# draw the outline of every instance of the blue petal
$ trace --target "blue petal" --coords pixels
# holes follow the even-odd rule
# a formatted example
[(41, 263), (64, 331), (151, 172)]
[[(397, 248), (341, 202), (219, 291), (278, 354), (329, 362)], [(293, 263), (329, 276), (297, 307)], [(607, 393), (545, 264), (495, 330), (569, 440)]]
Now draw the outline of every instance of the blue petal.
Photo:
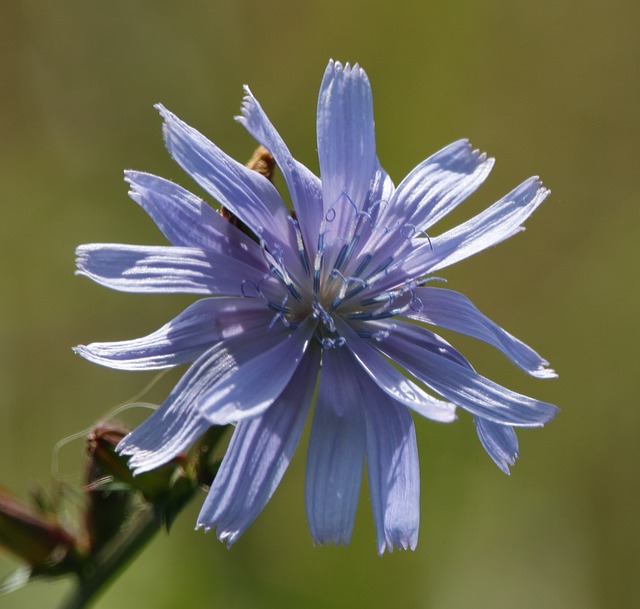
[(391, 208), (399, 207), (404, 213), (397, 212), (400, 217), (404, 216), (419, 229), (427, 230), (472, 194), (484, 181), (490, 172), (495, 159), (487, 158), (485, 154), (473, 149), (468, 140), (459, 140), (442, 149), (417, 166), (397, 187)]
[(231, 298), (207, 298), (195, 302), (167, 324), (152, 334), (138, 339), (115, 342), (103, 342), (77, 346), (74, 351), (89, 361), (116, 369), (137, 370), (156, 370), (174, 366), (195, 360), (216, 342), (259, 328), (267, 328), (273, 315), (266, 308), (262, 300)]
[(428, 269), (428, 272), (434, 272), (457, 262), (499, 243), (524, 229), (522, 224), (546, 198), (550, 191), (542, 187), (540, 182), (535, 176), (524, 182), (498, 202), (465, 223), (433, 239), (432, 247), (435, 253), (436, 263)]
[(365, 451), (365, 424), (360, 391), (354, 380), (354, 363), (343, 348), (323, 351), (322, 372), (311, 432), (308, 454), (305, 493), (308, 522), (314, 541), (323, 544), (348, 544), (351, 537), (362, 477)]
[(348, 234), (348, 230), (358, 211), (363, 209), (376, 167), (375, 139), (371, 90), (366, 73), (356, 64), (351, 68), (348, 63), (343, 67), (340, 63), (331, 61), (326, 69), (319, 95), (317, 113), (317, 135), (320, 172), (322, 181), (324, 208), (327, 229), (337, 242)]
[(371, 226), (376, 225), (381, 217), (388, 213), (389, 204), (393, 197), (395, 191), (395, 187), (390, 177), (387, 173), (381, 166), (376, 158), (376, 168), (369, 186), (369, 190), (364, 210), (368, 213), (371, 220)]
[(199, 515), (197, 525), (206, 529), (217, 528), (217, 536), (231, 545), (242, 534), (261, 512), (277, 487), (289, 464), (297, 446), (312, 400), (319, 368), (320, 349), (310, 348), (279, 398), (261, 416), (240, 422), (235, 430), (219, 470)]
[(259, 268), (220, 254), (195, 248), (168, 246), (140, 246), (116, 244), (87, 244), (76, 248), (78, 274), (86, 276), (104, 286), (121, 291), (144, 293), (182, 293), (244, 296), (247, 282), (257, 285), (265, 278), (264, 268)]
[[(530, 427), (541, 426), (548, 422), (554, 417), (558, 410), (554, 405), (533, 399), (509, 390), (478, 374), (468, 366), (464, 366), (425, 348), (401, 334), (392, 332), (386, 339), (376, 344), (376, 348), (386, 355), (442, 396), (473, 414), (501, 424)], [(416, 337), (421, 336), (421, 329), (416, 326), (415, 333)]]
[(130, 456), (129, 466), (136, 475), (157, 468), (183, 452), (212, 425), (198, 412), (197, 401), (224, 371), (225, 352), (218, 346), (209, 351), (193, 364), (174, 388), (163, 404), (140, 425), (123, 439), (117, 447), (121, 454)]
[(277, 399), (289, 382), (306, 350), (317, 323), (309, 316), (295, 331), (286, 333), (276, 345), (269, 349), (259, 349), (256, 344), (254, 353), (259, 353), (247, 361), (239, 362), (232, 359), (228, 361), (226, 374), (199, 402), (199, 411), (208, 419), (211, 424), (220, 425), (228, 424), (256, 416), (262, 413)]
[(459, 140), (439, 151), (417, 166), (398, 186), (391, 201), (377, 221), (378, 229), (387, 228), (376, 233), (380, 236), (369, 245), (374, 250), (382, 250), (377, 256), (387, 256), (390, 249), (396, 258), (408, 249), (415, 246), (414, 236), (419, 237), (433, 225), (473, 193), (482, 183), (491, 171), (493, 160), (473, 149), (467, 140)]
[(249, 89), (245, 86), (245, 95), (242, 106), (242, 116), (237, 118), (255, 139), (269, 150), (283, 173), (301, 229), (306, 249), (311, 258), (315, 253), (320, 226), (323, 214), (322, 195), (322, 185), (319, 179), (303, 165), (295, 160), (284, 142)]
[(415, 549), (418, 537), (420, 514), (420, 486), (418, 453), (414, 426), (410, 413), (378, 389), (366, 378), (360, 385), (362, 393), (361, 399), (366, 417), (366, 451), (369, 486), (380, 555), (386, 550), (393, 551), (394, 547)]
[(161, 105), (157, 105), (165, 122), (164, 133), (166, 144), (171, 155), (187, 173), (219, 202), (249, 227), (254, 233), (262, 238), (272, 253), (281, 252), (285, 265), (291, 269), (299, 268), (300, 264), (297, 254), (297, 246), (295, 232), (289, 220), (289, 213), (284, 202), (271, 182), (259, 173), (249, 169), (231, 158), (200, 133), (183, 122)]
[(549, 194), (549, 190), (543, 188), (537, 178), (533, 177), (525, 181), (510, 193), (473, 218), (441, 235), (433, 237), (428, 241), (418, 246), (394, 267), (389, 269), (387, 276), (376, 284), (376, 290), (384, 290), (410, 279), (416, 279), (451, 265), (499, 243), (524, 229), (522, 224), (537, 208)]
[(479, 417), (474, 417), (477, 434), (484, 448), (499, 468), (507, 475), (510, 473), (509, 466), (514, 464), (519, 455), (518, 450), (519, 450), (517, 437), (515, 432), (512, 427), (495, 423)]
[(247, 262), (268, 270), (258, 244), (196, 196), (174, 183), (154, 175), (128, 170), (124, 175), (131, 186), (130, 195), (151, 217), (170, 242), (177, 246), (194, 247), (209, 250)]
[(540, 378), (552, 378), (557, 376), (555, 372), (548, 368), (548, 362), (538, 355), (535, 351), (500, 327), (479, 311), (467, 297), (457, 292), (440, 288), (423, 287), (415, 289), (415, 295), (423, 302), (423, 308), (419, 311), (412, 311), (408, 316), (415, 319), (468, 335), (486, 342), (499, 349), (517, 365), (533, 376)]
[[(362, 275), (364, 271), (360, 266), (365, 255), (372, 258), (366, 268), (375, 268), (381, 258), (373, 244), (372, 236), (376, 234), (376, 228), (380, 223), (379, 218), (385, 214), (395, 191), (395, 187), (392, 180), (376, 158), (376, 168), (370, 183), (366, 200), (361, 213), (355, 223), (353, 232), (358, 238), (350, 257), (351, 259), (345, 267), (344, 275), (348, 276), (357, 272)], [(386, 255), (385, 251), (382, 255)]]
[(347, 324), (336, 318), (336, 325), (341, 336), (345, 337), (347, 347), (351, 351), (366, 373), (380, 389), (392, 398), (426, 417), (439, 422), (451, 422), (456, 419), (455, 408), (453, 404), (439, 400), (428, 394), (389, 363), (366, 341), (358, 336)]
[(468, 360), (446, 340), (433, 332), (417, 325), (403, 321), (396, 317), (396, 318), (362, 322), (353, 326), (361, 335), (382, 336), (388, 337), (391, 333), (395, 339), (400, 338), (410, 343), (419, 349), (423, 349), (460, 365), (473, 369)]
[(282, 333), (276, 331), (266, 332), (261, 328), (252, 332), (247, 332), (216, 344), (193, 363), (174, 388), (163, 404), (139, 426), (122, 440), (117, 449), (123, 454), (131, 456), (129, 464), (136, 474), (156, 468), (178, 455), (193, 443), (212, 424), (199, 409), (200, 404), (214, 386), (229, 375), (229, 370), (233, 364), (237, 367), (250, 360), (254, 353), (254, 349), (267, 350), (282, 341)]

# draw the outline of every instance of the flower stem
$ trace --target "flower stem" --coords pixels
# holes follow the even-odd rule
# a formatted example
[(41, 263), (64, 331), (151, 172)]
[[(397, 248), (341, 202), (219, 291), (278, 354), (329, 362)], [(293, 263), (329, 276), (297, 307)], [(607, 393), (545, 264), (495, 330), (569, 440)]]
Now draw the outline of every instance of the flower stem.
[(98, 557), (96, 561), (92, 561), (80, 576), (77, 586), (72, 596), (59, 609), (83, 609), (90, 606), (104, 589), (128, 564), (156, 534), (162, 526), (162, 519), (158, 518), (151, 507), (141, 512), (131, 528), (115, 546), (108, 553), (104, 558)]

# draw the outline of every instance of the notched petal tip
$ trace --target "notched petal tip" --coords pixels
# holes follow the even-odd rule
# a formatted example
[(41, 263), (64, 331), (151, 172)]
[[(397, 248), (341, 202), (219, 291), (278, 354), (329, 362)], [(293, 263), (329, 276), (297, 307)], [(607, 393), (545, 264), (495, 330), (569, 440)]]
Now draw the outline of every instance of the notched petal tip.
[(154, 108), (158, 111), (163, 118), (169, 117), (173, 116), (171, 112), (161, 103), (157, 102), (159, 103), (154, 104)]
[(545, 361), (540, 365), (537, 369), (530, 371), (531, 376), (534, 376), (535, 378), (546, 379), (558, 378), (558, 373), (553, 369), (549, 367), (549, 363)]
[(514, 192), (520, 192), (524, 190), (528, 190), (531, 198), (538, 198), (540, 203), (552, 192), (545, 186), (539, 176), (535, 175), (530, 177), (517, 187)]
[(345, 539), (340, 536), (332, 537), (328, 537), (318, 538), (312, 533), (314, 547), (338, 548), (342, 547), (347, 548), (350, 542), (350, 537)]
[(86, 345), (77, 345), (73, 347), (70, 349), (74, 352), (73, 353), (86, 359), (89, 359), (88, 355), (89, 351)]
[(408, 540), (403, 538), (401, 539), (389, 539), (385, 541), (378, 546), (378, 552), (379, 556), (383, 556), (385, 552), (392, 553), (397, 549), (399, 551), (409, 551), (407, 550), (415, 551), (417, 544), (417, 539)]
[(84, 244), (77, 247), (75, 251), (75, 260), (76, 268), (75, 275), (86, 276), (90, 276), (87, 271), (86, 266), (91, 254), (97, 244)]
[(161, 103), (156, 103), (154, 107), (159, 113), (163, 121), (162, 129), (163, 133), (163, 137), (166, 145), (170, 150), (170, 140), (172, 132), (175, 128), (174, 124), (177, 123), (179, 126), (182, 122), (178, 117), (170, 111)]
[(560, 410), (561, 409), (552, 404), (548, 404), (547, 412), (546, 413), (546, 417), (547, 417), (542, 424), (544, 424), (548, 423), (555, 418), (557, 414), (559, 414)]
[(330, 59), (324, 74), (325, 79), (330, 78), (334, 78), (342, 75), (349, 77), (361, 78), (368, 83), (368, 77), (364, 69), (357, 62), (352, 65), (349, 61), (344, 63), (336, 60)]
[[(238, 539), (240, 535), (237, 531), (224, 531), (217, 530), (216, 535), (219, 541), (226, 544), (227, 549), (231, 548), (231, 547)], [(215, 525), (211, 526), (205, 525), (201, 523), (195, 528), (204, 528), (204, 532), (207, 533), (213, 529)]]
[(251, 113), (254, 109), (257, 103), (257, 101), (253, 95), (250, 89), (247, 85), (243, 85), (244, 95), (241, 104), (240, 110), (241, 114), (234, 117), (235, 120), (244, 126), (249, 122)]

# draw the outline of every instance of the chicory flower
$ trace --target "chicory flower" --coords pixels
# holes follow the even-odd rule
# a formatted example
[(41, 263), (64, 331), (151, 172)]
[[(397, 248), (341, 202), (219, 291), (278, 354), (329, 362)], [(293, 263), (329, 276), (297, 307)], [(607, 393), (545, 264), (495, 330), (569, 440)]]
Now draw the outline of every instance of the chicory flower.
[(351, 536), (365, 461), (380, 551), (416, 547), (419, 523), (419, 463), (411, 411), (438, 422), (453, 422), (458, 407), (472, 414), (481, 443), (498, 466), (506, 473), (519, 452), (514, 428), (543, 426), (556, 414), (556, 407), (511, 391), (478, 374), (460, 352), (433, 331), (435, 325), (491, 343), (530, 375), (545, 378), (556, 376), (537, 353), (484, 316), (464, 295), (429, 283), (434, 273), (513, 236), (549, 193), (534, 176), (479, 214), (438, 235), (433, 226), (480, 187), (494, 163), (464, 140), (454, 142), (421, 163), (396, 187), (376, 157), (372, 96), (368, 79), (361, 67), (331, 61), (326, 69), (318, 99), (317, 132), (320, 178), (296, 161), (248, 87), (238, 121), (273, 155), (289, 190), (292, 212), (269, 179), (241, 165), (161, 105), (165, 142), (172, 157), (211, 197), (239, 219), (250, 231), (241, 231), (193, 193), (163, 178), (135, 171), (126, 172), (131, 197), (146, 210), (170, 242), (169, 246), (87, 244), (77, 249), (78, 273), (115, 290), (142, 293), (186, 293), (204, 296), (156, 332), (139, 339), (79, 346), (75, 350), (88, 360), (117, 369), (152, 370), (192, 363), (164, 403), (118, 445), (137, 474), (165, 464), (214, 425), (236, 424), (231, 442), (198, 518), (198, 527), (216, 528), (218, 537), (232, 544), (260, 513), (279, 483), (296, 449), (304, 423), (314, 403), (306, 476), (307, 515), (313, 539), (319, 543), (348, 543)]

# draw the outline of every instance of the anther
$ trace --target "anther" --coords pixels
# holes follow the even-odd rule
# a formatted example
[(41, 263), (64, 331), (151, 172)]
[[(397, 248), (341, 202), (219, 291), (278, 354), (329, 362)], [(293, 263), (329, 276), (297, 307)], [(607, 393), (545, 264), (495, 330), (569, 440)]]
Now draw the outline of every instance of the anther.
[(362, 257), (362, 259), (359, 265), (354, 274), (355, 276), (359, 277), (362, 273), (373, 257), (372, 254), (368, 253)]
[(308, 277), (310, 275), (310, 264), (308, 256), (303, 240), (301, 232), (298, 221), (289, 215), (288, 219), (292, 224), (294, 228), (295, 232), (299, 256), (304, 270)]

